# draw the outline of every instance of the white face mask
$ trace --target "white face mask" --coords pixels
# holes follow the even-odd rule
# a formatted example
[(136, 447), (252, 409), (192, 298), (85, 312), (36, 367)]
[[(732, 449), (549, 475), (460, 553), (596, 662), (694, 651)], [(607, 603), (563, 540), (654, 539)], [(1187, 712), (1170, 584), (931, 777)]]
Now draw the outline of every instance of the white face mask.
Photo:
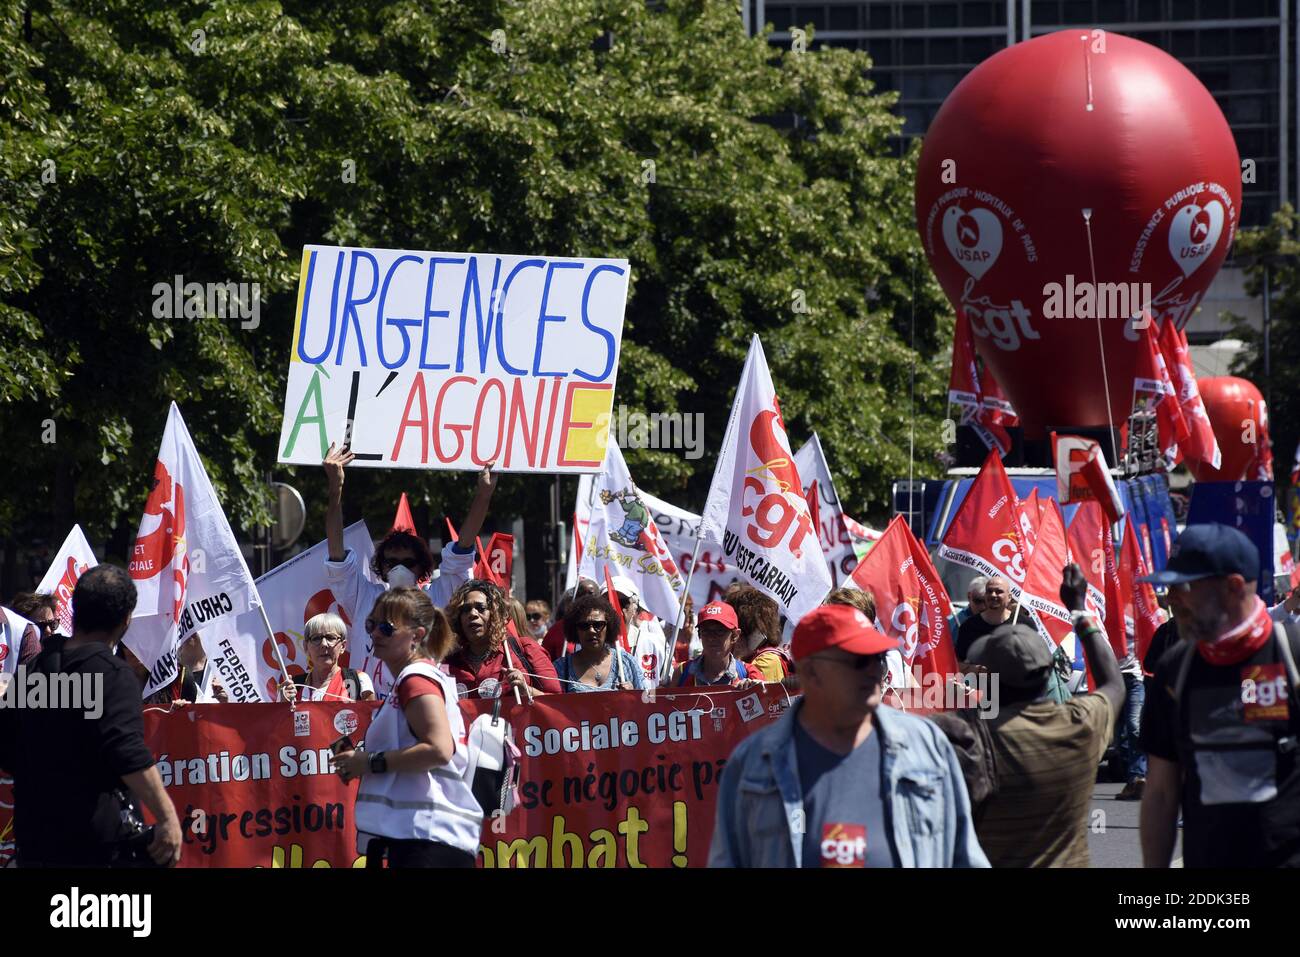
[(387, 580), (390, 587), (413, 587), (416, 583), (416, 574), (404, 565), (397, 565), (388, 571)]
[(540, 639), (546, 635), (547, 627), (544, 619), (535, 623), (531, 623), (529, 626), (529, 630), (533, 636)]

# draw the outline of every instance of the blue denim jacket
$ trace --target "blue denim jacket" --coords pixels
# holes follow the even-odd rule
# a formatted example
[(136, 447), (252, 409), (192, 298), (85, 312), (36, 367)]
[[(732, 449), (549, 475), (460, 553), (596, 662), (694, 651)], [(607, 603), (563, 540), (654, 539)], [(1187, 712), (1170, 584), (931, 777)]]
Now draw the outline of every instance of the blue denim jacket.
[[(876, 710), (877, 728), (881, 740), (887, 820), (892, 822), (892, 842), (901, 867), (990, 867), (974, 832), (966, 784), (953, 748), (936, 724), (882, 705)], [(729, 758), (722, 776), (709, 861), (709, 867), (801, 867), (802, 847), (803, 801), (795, 754), (794, 723), (803, 701), (797, 701), (778, 722), (743, 741)]]

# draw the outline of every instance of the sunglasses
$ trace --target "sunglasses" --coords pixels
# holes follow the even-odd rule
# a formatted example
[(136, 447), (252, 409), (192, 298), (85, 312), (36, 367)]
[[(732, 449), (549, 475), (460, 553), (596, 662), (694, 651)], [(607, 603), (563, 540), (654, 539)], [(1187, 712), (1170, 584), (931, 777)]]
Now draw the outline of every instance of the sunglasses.
[(58, 623), (56, 619), (50, 619), (50, 620), (34, 622), (35, 625), (43, 631), (53, 632)]
[(586, 621), (577, 623), (577, 630), (582, 631), (601, 632), (605, 630), (607, 626), (607, 622), (603, 621)]
[(542, 620), (544, 616), (542, 613), (533, 612), (527, 614), (527, 619), (531, 621), (535, 621)]
[(372, 619), (367, 618), (365, 622), (365, 630), (368, 634), (372, 634), (377, 631), (386, 638), (392, 637), (398, 627), (389, 622), (377, 622)]
[(330, 634), (324, 634), (322, 635), (315, 635), (306, 639), (307, 644), (314, 644), (326, 643), (332, 645), (341, 643), (345, 640), (343, 636)]
[(811, 656), (815, 658), (844, 666), (856, 671), (862, 671), (871, 668), (883, 667), (886, 662), (887, 652), (877, 653), (878, 654), (860, 655), (854, 655), (848, 658), (833, 657), (821, 655)]

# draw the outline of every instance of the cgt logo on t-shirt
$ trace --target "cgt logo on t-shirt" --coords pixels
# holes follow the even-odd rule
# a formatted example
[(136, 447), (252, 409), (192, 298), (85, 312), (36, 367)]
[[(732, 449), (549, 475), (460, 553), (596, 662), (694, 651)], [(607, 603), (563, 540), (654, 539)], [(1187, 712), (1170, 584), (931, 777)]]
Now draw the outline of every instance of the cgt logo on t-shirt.
[(821, 854), (821, 867), (840, 868), (864, 868), (866, 859), (866, 826), (859, 824), (835, 823), (823, 824), (823, 833), (820, 846)]

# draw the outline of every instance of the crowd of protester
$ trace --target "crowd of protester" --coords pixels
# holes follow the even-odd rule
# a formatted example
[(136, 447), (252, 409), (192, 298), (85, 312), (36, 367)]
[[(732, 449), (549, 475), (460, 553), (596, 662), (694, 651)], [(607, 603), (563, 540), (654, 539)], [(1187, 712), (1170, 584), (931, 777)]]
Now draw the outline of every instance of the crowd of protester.
[[(951, 624), (961, 669), (997, 675), (997, 710), (961, 709), (922, 718), (891, 706), (912, 679), (894, 641), (881, 634), (871, 593), (839, 587), (796, 625), (787, 644), (777, 603), (749, 584), (735, 583), (680, 621), (662, 621), (644, 607), (634, 581), (581, 579), (555, 603), (514, 597), (494, 581), (473, 577), (474, 549), (451, 541), (437, 556), (410, 530), (393, 530), (376, 545), (368, 576), (343, 540), (342, 491), (349, 452), (331, 450), (324, 463), (328, 481), (326, 576), (348, 618), (364, 624), (368, 652), (384, 664), (385, 687), (357, 668), (344, 617), (324, 612), (305, 622), (302, 638), (307, 668), (280, 685), (284, 701), (381, 701), (363, 746), (348, 742), (334, 757), (343, 780), (359, 779), (357, 825), (372, 866), (471, 866), (483, 816), (465, 782), (466, 728), (456, 701), (467, 696), (528, 702), (538, 696), (680, 687), (783, 686), (795, 702), (780, 719), (742, 742), (722, 775), (710, 864), (717, 866), (1088, 866), (1088, 814), (1099, 765), (1108, 758), (1125, 780), (1119, 800), (1141, 800), (1141, 847), (1148, 866), (1170, 865), (1180, 815), (1187, 866), (1300, 865), (1300, 710), (1293, 702), (1300, 645), (1300, 588), (1270, 609), (1258, 598), (1260, 555), (1244, 535), (1223, 525), (1189, 526), (1163, 570), (1147, 579), (1166, 591), (1170, 616), (1139, 661), (1131, 624), (1126, 654), (1119, 659), (1085, 604), (1087, 581), (1075, 565), (1065, 567), (1061, 593), (1090, 674), (1090, 690), (1072, 695), (1062, 679), (1060, 656), (1014, 612), (1012, 584), (1001, 576), (975, 578)], [(12, 746), (50, 718), (6, 714), (0, 767), (13, 770), (23, 809), (48, 801), (82, 814), (89, 827), (51, 835), (45, 810), (17, 814), (22, 863), (115, 862), (105, 843), (114, 799), (147, 803), (161, 824), (148, 853), (157, 863), (175, 863), (174, 813), (156, 780), (140, 729), (138, 692), (149, 676), (122, 640), (135, 590), (122, 570), (103, 564), (82, 576), (72, 597), (73, 635), (59, 636), (53, 597), (20, 593), (0, 614), (4, 647), (17, 649), (17, 663), (50, 670), (81, 668), (110, 676), (117, 703), (72, 748), (92, 765), (70, 773)], [(176, 681), (145, 703), (199, 705), (229, 701), (196, 633), (180, 646)], [(487, 514), (495, 481), (490, 467), (481, 472), (460, 541), (473, 542)]]

